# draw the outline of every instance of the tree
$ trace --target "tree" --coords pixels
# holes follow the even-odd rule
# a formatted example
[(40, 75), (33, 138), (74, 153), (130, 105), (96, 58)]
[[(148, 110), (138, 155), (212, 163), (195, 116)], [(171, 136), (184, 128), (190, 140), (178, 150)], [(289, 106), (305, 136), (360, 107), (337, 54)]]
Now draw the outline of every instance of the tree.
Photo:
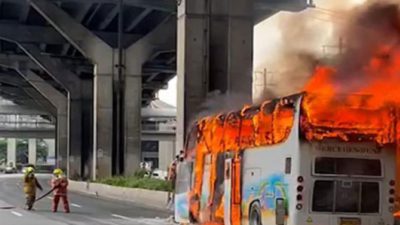
[(42, 139), (38, 139), (37, 142), (37, 161), (39, 161), (46, 162), (48, 155), (48, 146), (46, 142)]
[(3, 164), (5, 164), (7, 160), (7, 141), (5, 140), (0, 140), (0, 165)]
[(16, 144), (16, 155), (17, 161), (16, 159), (15, 165), (17, 165), (17, 163), (22, 164), (27, 164), (28, 162), (28, 139), (17, 139)]

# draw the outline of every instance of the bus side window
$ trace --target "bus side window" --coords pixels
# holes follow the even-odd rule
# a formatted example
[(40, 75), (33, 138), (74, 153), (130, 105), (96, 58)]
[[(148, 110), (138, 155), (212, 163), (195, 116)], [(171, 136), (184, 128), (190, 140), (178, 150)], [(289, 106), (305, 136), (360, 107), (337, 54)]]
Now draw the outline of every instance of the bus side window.
[(285, 173), (287, 174), (291, 174), (291, 157), (289, 157), (285, 159)]

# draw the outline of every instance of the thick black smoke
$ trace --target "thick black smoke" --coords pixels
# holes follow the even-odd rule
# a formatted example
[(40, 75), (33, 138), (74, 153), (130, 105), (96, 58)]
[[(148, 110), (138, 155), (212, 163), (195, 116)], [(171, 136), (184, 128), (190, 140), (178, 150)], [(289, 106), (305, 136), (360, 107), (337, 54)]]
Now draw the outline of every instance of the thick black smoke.
[[(339, 62), (336, 66), (337, 72), (334, 78), (335, 86), (339, 92), (346, 93), (352, 92), (368, 85), (372, 80), (377, 78), (366, 76), (365, 69), (373, 56), (377, 55), (380, 50), (384, 47), (390, 49), (397, 50), (400, 46), (400, 2), (370, 1), (363, 5), (353, 10), (344, 25), (344, 28), (341, 34), (345, 41), (346, 52), (338, 57)], [(390, 60), (391, 54), (390, 50), (379, 54), (382, 60)]]

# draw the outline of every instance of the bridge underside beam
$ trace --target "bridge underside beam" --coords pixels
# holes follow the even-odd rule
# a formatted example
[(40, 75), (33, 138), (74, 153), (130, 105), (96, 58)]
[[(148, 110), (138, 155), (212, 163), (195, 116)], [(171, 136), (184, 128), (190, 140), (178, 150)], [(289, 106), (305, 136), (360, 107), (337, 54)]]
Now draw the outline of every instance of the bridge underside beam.
[(184, 140), (185, 129), (189, 127), (191, 122), (198, 113), (202, 111), (201, 107), (210, 92), (217, 92), (228, 95), (235, 94), (240, 94), (245, 102), (251, 103), (252, 87), (253, 25), (253, 0), (210, 0), (206, 6), (206, 0), (199, 5), (198, 0), (182, 0), (182, 4), (178, 8), (178, 87), (177, 136), (177, 149), (182, 149)]
[(14, 138), (27, 139), (31, 138), (50, 139), (55, 138), (55, 130), (38, 130), (40, 129), (32, 130), (23, 130), (18, 129), (14, 130), (0, 130), (0, 137), (9, 138)]

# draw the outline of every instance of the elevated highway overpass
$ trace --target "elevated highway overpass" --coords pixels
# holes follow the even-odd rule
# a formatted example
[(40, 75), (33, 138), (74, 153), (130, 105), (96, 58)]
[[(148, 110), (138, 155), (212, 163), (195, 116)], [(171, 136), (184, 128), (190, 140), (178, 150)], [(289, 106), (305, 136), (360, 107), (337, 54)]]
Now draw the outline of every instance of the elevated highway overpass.
[[(57, 153), (64, 159), (59, 166), (67, 169), (71, 175), (83, 177), (130, 173), (138, 167), (140, 158), (141, 122), (140, 108), (155, 99), (157, 91), (167, 87), (167, 82), (178, 73), (178, 90), (180, 98), (178, 108), (178, 146), (182, 146), (183, 135), (190, 120), (199, 110), (198, 106), (206, 99), (209, 92), (218, 91), (222, 93), (239, 92), (251, 93), (252, 37), (253, 25), (281, 10), (298, 11), (307, 7), (307, 0), (214, 0), (210, 1), (196, 0), (124, 0), (120, 6), (120, 0), (1, 0), (0, 5), (0, 96), (28, 110), (44, 111), (56, 120)], [(105, 152), (100, 157), (98, 151)]]

